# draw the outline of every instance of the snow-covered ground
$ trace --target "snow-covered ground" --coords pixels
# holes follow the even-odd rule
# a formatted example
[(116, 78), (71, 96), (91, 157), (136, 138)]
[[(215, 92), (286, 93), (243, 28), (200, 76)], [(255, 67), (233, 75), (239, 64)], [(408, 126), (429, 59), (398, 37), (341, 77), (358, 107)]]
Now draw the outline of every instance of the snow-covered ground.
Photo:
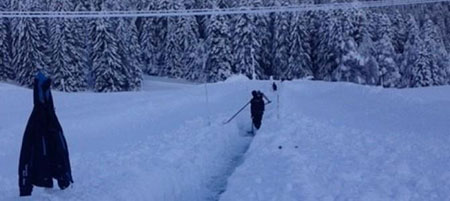
[[(400, 90), (361, 86), (351, 84), (304, 81), (285, 82), (280, 84), (278, 93), (271, 92), (271, 81), (250, 81), (240, 78), (235, 78), (227, 82), (205, 85), (154, 79), (146, 81), (143, 92), (134, 92), (101, 94), (88, 92), (71, 94), (54, 92), (55, 107), (69, 144), (74, 182), (72, 188), (64, 191), (35, 188), (32, 197), (23, 200), (96, 200), (201, 201), (206, 200), (242, 201), (373, 200), (450, 200), (450, 87), (440, 87)], [(32, 107), (32, 90), (0, 83), (0, 200), (22, 200), (18, 195), (17, 174), (18, 158), (23, 132)], [(246, 136), (246, 130), (250, 128), (249, 112), (248, 108), (229, 124), (222, 124), (250, 99), (250, 92), (254, 89), (262, 90), (274, 102), (267, 107), (262, 126), (255, 137)]]

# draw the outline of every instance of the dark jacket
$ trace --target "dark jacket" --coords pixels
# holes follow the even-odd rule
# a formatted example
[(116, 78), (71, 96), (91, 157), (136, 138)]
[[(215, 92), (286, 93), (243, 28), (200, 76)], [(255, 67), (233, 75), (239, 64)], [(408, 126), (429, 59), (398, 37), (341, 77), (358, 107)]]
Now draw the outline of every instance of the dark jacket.
[(251, 113), (252, 117), (257, 116), (262, 116), (264, 112), (265, 108), (265, 102), (264, 102), (262, 94), (258, 94), (258, 95), (253, 97), (250, 102), (251, 104)]
[(36, 77), (34, 85), (34, 107), (27, 124), (23, 138), (20, 155), (19, 168), (19, 180), (20, 196), (26, 196), (31, 195), (33, 186), (45, 187), (52, 188), (53, 184), (52, 178), (57, 179), (59, 187), (63, 189), (69, 186), (73, 181), (72, 177), (67, 144), (60, 124), (55, 113), (50, 87), (51, 79)]

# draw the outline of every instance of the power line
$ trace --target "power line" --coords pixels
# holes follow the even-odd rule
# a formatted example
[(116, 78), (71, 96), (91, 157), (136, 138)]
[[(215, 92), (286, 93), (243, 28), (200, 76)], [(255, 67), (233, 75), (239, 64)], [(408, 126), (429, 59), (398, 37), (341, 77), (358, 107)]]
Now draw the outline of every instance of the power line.
[(160, 10), (138, 11), (64, 11), (60, 12), (46, 11), (8, 11), (0, 12), (0, 17), (7, 18), (112, 18), (135, 17), (163, 17), (186, 16), (218, 15), (250, 14), (261, 14), (285, 12), (298, 12), (311, 11), (344, 9), (363, 8), (371, 8), (420, 4), (446, 2), (450, 2), (450, 0), (398, 0), (394, 1), (390, 0), (381, 0), (377, 1), (370, 1), (347, 3), (335, 3), (313, 4), (305, 4), (292, 6), (270, 7), (253, 7), (251, 8), (247, 7), (235, 8), (213, 9), (200, 9), (178, 10)]

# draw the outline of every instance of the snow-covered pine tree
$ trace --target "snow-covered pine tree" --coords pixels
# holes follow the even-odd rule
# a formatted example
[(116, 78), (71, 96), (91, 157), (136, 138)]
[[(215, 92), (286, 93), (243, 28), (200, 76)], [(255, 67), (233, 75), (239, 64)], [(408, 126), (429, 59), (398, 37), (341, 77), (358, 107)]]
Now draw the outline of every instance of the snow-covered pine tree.
[(428, 68), (430, 68), (431, 75), (432, 85), (442, 85), (448, 82), (447, 72), (449, 67), (448, 54), (444, 46), (443, 40), (434, 23), (430, 18), (424, 24), (422, 28), (422, 37), (424, 45), (423, 52), (422, 56), (428, 59)]
[[(352, 71), (360, 71), (359, 61), (349, 61), (359, 59), (355, 44), (356, 44), (353, 38), (350, 34), (354, 29), (353, 25), (349, 20), (346, 12), (339, 10), (329, 11), (325, 16), (323, 20), (324, 20), (319, 30), (319, 34), (321, 38), (318, 48), (319, 48), (319, 54), (317, 60), (318, 68), (315, 77), (319, 79), (330, 81), (338, 81), (342, 79), (350, 81), (353, 80), (364, 80), (360, 78), (352, 77), (360, 74)], [(348, 66), (353, 65), (355, 66)]]
[[(51, 41), (50, 34), (50, 30), (49, 19), (39, 18), (34, 20), (37, 25), (42, 46), (43, 46), (44, 57), (42, 59), (45, 64), (44, 68), (47, 70), (50, 75), (51, 71), (51, 54), (50, 39)], [(33, 1), (34, 5), (31, 10), (43, 11), (45, 11), (49, 10), (49, 5), (50, 1), (48, 0), (35, 0)]]
[(351, 37), (347, 37), (343, 42), (344, 43), (340, 50), (342, 54), (338, 61), (338, 65), (336, 69), (332, 72), (331, 77), (331, 81), (341, 81), (352, 82), (360, 84), (366, 84), (365, 72), (364, 71), (365, 69), (363, 65), (364, 63), (364, 59), (357, 51), (357, 45), (355, 41)]
[[(194, 70), (195, 60), (197, 56), (195, 55), (195, 51), (198, 44), (198, 40), (199, 36), (198, 31), (198, 25), (194, 17), (186, 16), (180, 16), (178, 17), (173, 17), (169, 18), (167, 42), (166, 52), (167, 64), (163, 70), (162, 74), (170, 77), (179, 78), (184, 78)], [(184, 5), (179, 1), (175, 1), (172, 9), (180, 10), (178, 9), (184, 10)]]
[[(6, 79), (14, 80), (15, 76), (14, 72), (11, 65), (11, 51), (10, 53), (11, 47), (10, 41), (11, 39), (10, 24), (10, 20), (6, 18), (0, 18), (0, 81), (3, 80), (8, 80)], [(0, 2), (0, 11), (5, 11), (9, 8), (8, 7), (5, 2)]]
[(212, 15), (210, 21), (211, 22), (208, 27), (207, 32), (208, 37), (206, 42), (207, 44), (208, 56), (206, 62), (205, 74), (207, 74), (206, 82), (213, 82), (225, 80), (227, 78), (232, 74), (232, 59), (230, 35), (230, 29), (227, 23), (228, 23), (224, 15)]
[[(204, 6), (209, 8), (213, 7), (220, 8), (226, 8), (235, 7), (237, 2), (230, 0), (214, 0), (208, 1), (208, 0), (204, 2)], [(227, 19), (229, 17), (228, 15)]]
[(309, 76), (312, 76), (311, 65), (311, 61), (310, 57), (304, 49), (304, 44), (308, 44), (306, 40), (306, 29), (304, 21), (302, 20), (306, 18), (304, 12), (301, 13), (297, 12), (293, 14), (290, 26), (290, 35), (289, 40), (290, 44), (289, 51), (288, 67), (285, 71), (281, 73), (281, 78), (288, 79), (301, 78)]
[(374, 23), (376, 24), (371, 24), (372, 26), (371, 34), (374, 41), (375, 49), (375, 57), (377, 61), (379, 69), (379, 80), (378, 85), (386, 87), (395, 87), (399, 86), (400, 78), (400, 69), (397, 64), (399, 62), (396, 62), (398, 57), (394, 48), (393, 41), (394, 34), (392, 24), (387, 14), (379, 13), (373, 13), (374, 17), (370, 23)]
[(207, 76), (205, 72), (207, 72), (206, 69), (206, 62), (209, 55), (208, 54), (207, 43), (204, 39), (199, 39), (194, 51), (191, 54), (196, 56), (196, 60), (195, 58), (192, 69), (187, 72), (184, 77), (186, 79), (191, 81), (202, 82), (206, 82)]
[(442, 37), (443, 42), (447, 52), (449, 52), (450, 50), (450, 17), (449, 12), (450, 4), (447, 2), (442, 2), (438, 3), (434, 3), (427, 6), (429, 8), (425, 11), (426, 13), (425, 17), (426, 16), (427, 16), (434, 22), (438, 29), (437, 31), (439, 32)]
[[(157, 17), (153, 19), (151, 32), (150, 37), (153, 38), (154, 44), (153, 60), (154, 67), (155, 73), (161, 74), (166, 65), (167, 57), (166, 59), (167, 52), (166, 47), (167, 47), (168, 23), (168, 17)], [(162, 0), (160, 1), (156, 1), (154, 7), (158, 10), (168, 10), (170, 7), (170, 0)], [(153, 70), (151, 73), (153, 74)]]
[(406, 26), (406, 21), (403, 15), (397, 10), (395, 10), (395, 12), (391, 18), (392, 26), (392, 41), (394, 49), (397, 54), (401, 54), (403, 53), (405, 44), (407, 39)]
[(411, 87), (423, 87), (432, 86), (434, 82), (432, 76), (431, 68), (429, 67), (433, 64), (430, 61), (432, 60), (431, 56), (428, 51), (428, 50), (425, 49), (426, 47), (424, 42), (422, 42), (419, 47), (419, 51), (417, 59), (415, 62), (414, 66), (412, 68), (412, 80), (410, 84)]
[[(269, 14), (256, 14), (253, 16), (256, 32), (256, 39), (260, 45), (260, 48), (256, 49), (256, 58), (258, 63), (261, 68), (261, 72), (257, 75), (261, 79), (265, 79), (269, 78), (272, 74), (272, 65), (271, 63), (273, 59), (272, 50), (272, 34), (271, 26), (272, 26), (271, 22), (271, 18)], [(264, 6), (263, 0), (255, 0), (251, 2), (252, 7), (260, 7)]]
[[(49, 61), (47, 57), (48, 45), (48, 39), (45, 22), (41, 19), (37, 18), (16, 18), (12, 20), (13, 30), (12, 61), (12, 65), (16, 73), (16, 80), (21, 86), (32, 87), (34, 80), (34, 76), (38, 68), (39, 69), (48, 70), (48, 63)], [(17, 10), (32, 10), (37, 8), (37, 2), (17, 1)]]
[(316, 40), (315, 42), (313, 35), (317, 34), (317, 30), (315, 26), (316, 20), (314, 12), (311, 11), (307, 12), (303, 12), (302, 15), (300, 24), (305, 29), (301, 31), (299, 36), (302, 40), (302, 49), (306, 55), (305, 56), (309, 59), (306, 63), (305, 61), (306, 67), (306, 68), (310, 70), (310, 76), (314, 76), (314, 63), (313, 59), (315, 44)]
[(390, 17), (392, 24), (392, 43), (396, 54), (395, 59), (395, 61), (400, 68), (404, 59), (403, 57), (404, 55), (403, 53), (404, 51), (407, 38), (406, 27), (406, 19), (404, 15), (397, 9), (392, 9), (393, 13)]
[(323, 55), (321, 55), (319, 50), (319, 46), (322, 41), (321, 34), (319, 34), (319, 28), (322, 27), (323, 18), (326, 16), (324, 11), (311, 11), (309, 15), (309, 23), (307, 23), (308, 38), (310, 39), (307, 44), (309, 45), (304, 48), (308, 53), (310, 55), (311, 61), (311, 68), (314, 78), (315, 79), (319, 79), (315, 76), (317, 76), (319, 68), (319, 58)]
[(128, 80), (130, 76), (129, 72), (126, 68), (126, 61), (119, 47), (119, 40), (116, 34), (116, 24), (105, 18), (98, 18), (95, 22), (94, 38), (93, 45), (93, 62), (94, 90), (98, 92), (107, 92), (126, 91), (130, 89), (130, 81)]
[[(281, 13), (274, 13), (274, 21), (273, 28), (274, 32), (273, 43), (273, 61), (272, 61), (274, 77), (279, 79), (284, 77), (283, 72), (286, 72), (288, 68), (289, 54), (289, 48), (290, 44), (289, 40), (290, 30), (291, 13), (287, 12)], [(287, 0), (281, 0), (275, 2), (275, 6), (286, 6), (291, 3)]]
[(355, 40), (356, 32), (356, 28), (355, 23), (353, 19), (355, 16), (356, 11), (353, 9), (343, 11), (335, 11), (334, 15), (337, 19), (337, 23), (335, 25), (336, 34), (341, 34), (340, 39), (338, 38), (337, 42), (337, 47), (332, 47), (335, 55), (337, 56), (335, 61), (336, 68), (332, 72), (330, 76), (332, 81), (342, 81), (353, 82), (361, 84), (365, 84), (366, 80), (365, 74), (366, 74), (364, 66), (364, 58), (359, 54), (358, 50), (358, 46)]
[(5, 43), (7, 43), (6, 37), (7, 35), (6, 30), (6, 24), (2, 18), (0, 18), (0, 81), (6, 80), (8, 76), (7, 75), (7, 68), (5, 60), (8, 60), (8, 55)]
[(182, 1), (182, 2), (185, 9), (196, 9), (196, 4), (195, 0), (186, 0)]
[[(15, 78), (15, 73), (13, 67), (12, 69), (11, 56), (11, 20), (6, 18), (0, 18), (0, 80), (14, 80)], [(7, 11), (11, 9), (11, 6), (9, 1), (1, 1), (0, 4), (0, 11)]]
[[(183, 37), (183, 26), (182, 17), (176, 16), (168, 18), (167, 25), (167, 40), (165, 49), (165, 53), (166, 63), (160, 71), (160, 75), (175, 78), (180, 78), (183, 73), (182, 52), (182, 48), (180, 43)], [(170, 9), (173, 10), (177, 10), (182, 9), (181, 2), (177, 1), (172, 1)]]
[[(128, 40), (121, 40), (122, 42), (122, 47), (124, 47), (128, 68), (131, 72), (130, 83), (131, 81), (131, 90), (139, 90), (142, 88), (143, 74), (143, 68), (142, 53), (142, 49), (139, 42), (138, 35), (138, 31), (136, 25), (136, 19), (129, 19), (129, 25), (130, 23), (129, 29), (126, 35), (128, 35)], [(127, 43), (123, 43), (123, 42), (127, 41)]]
[(378, 84), (384, 87), (396, 87), (400, 79), (399, 69), (395, 61), (395, 51), (393, 46), (391, 40), (386, 33), (382, 38), (375, 43), (375, 57), (377, 61), (379, 68), (379, 82)]
[[(138, 31), (138, 40), (141, 47), (141, 51), (142, 53), (141, 58), (143, 67), (142, 69), (144, 74), (157, 74), (157, 69), (155, 57), (157, 41), (157, 37), (153, 37), (155, 30), (153, 24), (156, 19), (154, 18), (138, 18), (139, 22)], [(151, 10), (155, 9), (152, 4), (147, 2), (142, 3), (143, 10)]]
[(372, 37), (372, 41), (376, 42), (377, 41), (384, 37), (384, 35), (386, 35), (390, 38), (392, 39), (393, 37), (393, 32), (392, 23), (389, 18), (387, 14), (375, 12), (369, 12), (368, 15), (369, 26), (368, 28), (370, 33)]
[[(330, 51), (333, 51), (329, 48), (338, 45), (336, 44), (327, 44), (330, 43), (335, 42), (335, 40), (331, 40), (331, 35), (332, 37), (331, 31), (333, 27), (334, 29), (336, 22), (337, 24), (337, 19), (332, 16), (330, 12), (318, 12), (318, 17), (321, 21), (317, 34), (318, 37), (316, 37), (317, 41), (317, 45), (316, 50), (314, 56), (314, 60), (317, 66), (313, 70), (315, 79), (324, 80), (327, 74), (331, 74), (332, 70), (329, 70), (329, 63), (337, 59), (335, 54)], [(336, 65), (333, 67), (336, 68)]]
[(89, 7), (91, 11), (101, 11), (102, 9), (102, 7), (104, 0), (91, 0), (87, 1), (89, 2)]
[(359, 47), (363, 41), (364, 41), (366, 36), (369, 35), (367, 13), (371, 11), (365, 11), (361, 9), (351, 9), (347, 12), (349, 12), (350, 21), (353, 25), (353, 29), (350, 33), (351, 38), (352, 37)]
[[(92, 41), (90, 37), (90, 27), (93, 23), (93, 20), (89, 19), (81, 18), (76, 18), (69, 22), (72, 24), (75, 40), (76, 45), (74, 45), (78, 56), (77, 66), (82, 69), (83, 76), (86, 82), (86, 89), (93, 87), (92, 69), (93, 63), (91, 55), (92, 48), (94, 47), (90, 45)], [(83, 0), (79, 0), (74, 3), (75, 11), (89, 11), (89, 6)]]
[[(50, 44), (50, 57), (52, 64), (49, 70), (51, 73), (53, 80), (53, 84), (55, 88), (62, 91), (66, 91), (65, 83), (64, 79), (65, 79), (67, 75), (68, 67), (64, 62), (64, 53), (63, 49), (66, 44), (65, 37), (63, 30), (65, 27), (65, 18), (49, 18)], [(59, 12), (63, 11), (63, 5), (71, 2), (51, 1), (49, 7), (51, 11)], [(69, 11), (71, 6), (66, 5)]]
[[(440, 6), (439, 4), (434, 4), (432, 5), (424, 5), (420, 7), (420, 12), (414, 12), (417, 14), (416, 18), (419, 21), (423, 22), (420, 33), (421, 37), (415, 44), (415, 56), (416, 56), (414, 61), (412, 56), (405, 56), (405, 60), (404, 63), (413, 63), (410, 73), (405, 77), (410, 80), (409, 85), (411, 87), (415, 87), (439, 85), (444, 83), (448, 83), (448, 56), (441, 56), (444, 55), (448, 55), (443, 47), (444, 45), (443, 39), (440, 31), (436, 29), (435, 24), (431, 19), (435, 19), (439, 25), (446, 24), (442, 22), (443, 18)], [(448, 13), (448, 10), (443, 12)], [(447, 10), (448, 6), (444, 9)], [(414, 50), (410, 51), (414, 53)]]
[(402, 56), (403, 60), (400, 68), (400, 72), (402, 76), (401, 78), (401, 82), (398, 87), (413, 87), (413, 69), (419, 56), (419, 49), (422, 44), (422, 40), (420, 36), (419, 28), (414, 16), (412, 15), (408, 15), (406, 25), (407, 40), (406, 41), (404, 51)]
[(202, 66), (198, 66), (198, 56), (196, 53), (199, 47), (204, 45), (200, 43), (199, 25), (195, 17), (189, 16), (184, 16), (179, 23), (182, 23), (183, 36), (180, 42), (182, 47), (182, 55), (183, 59), (182, 63), (184, 66), (184, 71), (183, 78), (188, 78), (190, 75), (198, 73), (196, 71), (200, 70)]
[(379, 76), (377, 59), (374, 57), (375, 51), (374, 44), (372, 40), (372, 37), (369, 31), (369, 20), (367, 16), (370, 15), (371, 10), (352, 9), (351, 11), (350, 20), (354, 27), (354, 28), (350, 35), (354, 40), (356, 42), (358, 54), (354, 56), (359, 56), (363, 57), (355, 60), (359, 60), (359, 65), (358, 63), (359, 69), (354, 72), (358, 74), (354, 77), (357, 78), (352, 82), (363, 84), (372, 85), (376, 85), (378, 82)]
[[(50, 68), (52, 75), (54, 88), (61, 91), (72, 92), (87, 90), (86, 69), (86, 57), (88, 56), (85, 51), (85, 40), (80, 32), (79, 20), (73, 19), (53, 18), (50, 22), (50, 33), (52, 39), (50, 43), (51, 47), (51, 53), (52, 64)], [(61, 1), (56, 1), (51, 4), (51, 10), (56, 11), (73, 11), (77, 7), (70, 1), (65, 0)]]
[[(73, 27), (74, 37), (78, 38), (76, 40), (76, 51), (79, 56), (80, 61), (76, 61), (83, 70), (83, 72), (86, 82), (86, 89), (91, 89), (94, 87), (93, 68), (93, 43), (95, 35), (95, 18), (75, 18), (70, 21)], [(93, 1), (75, 0), (73, 4), (75, 11), (95, 11), (95, 7)]]
[[(195, 18), (197, 22), (199, 25), (199, 39), (206, 41), (207, 25), (208, 27), (209, 23), (210, 16), (204, 15), (206, 16), (195, 16)], [(212, 8), (213, 6), (218, 4), (214, 1), (216, 0), (194, 0), (194, 8), (197, 9)]]
[(363, 58), (364, 56), (364, 61), (363, 68), (361, 72), (365, 78), (365, 84), (371, 85), (375, 85), (378, 83), (379, 77), (379, 73), (378, 69), (379, 69), (378, 63), (375, 57), (375, 50), (374, 43), (371, 38), (370, 34), (367, 31), (363, 36), (362, 40), (358, 48), (358, 52)]
[[(138, 33), (136, 23), (136, 18), (123, 18), (119, 19), (116, 19), (117, 23), (117, 34), (119, 38), (119, 47), (122, 51), (127, 72), (129, 76), (128, 81), (130, 85), (128, 90), (137, 90), (141, 89), (143, 77), (142, 68), (143, 70), (142, 54), (142, 50), (139, 43), (138, 37)], [(122, 4), (115, 2), (114, 6), (116, 10), (123, 10), (128, 9), (135, 10), (132, 4), (128, 5)]]
[(261, 74), (262, 70), (258, 62), (259, 58), (258, 57), (257, 52), (261, 47), (260, 41), (258, 40), (256, 35), (257, 31), (254, 22), (254, 15), (244, 14), (236, 16), (235, 27), (233, 34), (233, 42), (234, 70), (235, 73), (245, 75), (251, 79), (259, 79), (258, 75)]
[(75, 5), (75, 9), (77, 9), (74, 11), (89, 11), (90, 9), (94, 10), (91, 8), (92, 4), (92, 0), (87, 0), (89, 1), (83, 0), (72, 0), (72, 4)]

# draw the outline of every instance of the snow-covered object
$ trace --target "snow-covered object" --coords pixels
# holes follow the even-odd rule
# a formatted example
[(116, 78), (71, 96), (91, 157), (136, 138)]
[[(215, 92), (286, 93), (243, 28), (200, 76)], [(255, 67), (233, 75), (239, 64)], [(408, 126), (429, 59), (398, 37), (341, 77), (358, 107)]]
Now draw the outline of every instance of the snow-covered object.
[[(4, 81), (5, 80), (13, 80), (15, 75), (11, 65), (11, 41), (8, 40), (9, 33), (11, 26), (10, 19), (2, 18), (0, 20), (0, 80)], [(0, 11), (6, 11), (8, 6), (8, 2), (0, 2)]]
[[(88, 53), (87, 55), (85, 40), (83, 31), (85, 30), (83, 27), (82, 21), (78, 19), (74, 19), (54, 18), (49, 21), (50, 27), (50, 43), (51, 55), (50, 53), (51, 61), (50, 69), (52, 76), (53, 84), (53, 88), (60, 91), (71, 92), (82, 91), (87, 89), (87, 78), (86, 71), (87, 59)], [(58, 2), (52, 2), (51, 5), (52, 10), (58, 11), (75, 9), (75, 4), (69, 1)]]
[(38, 69), (44, 69), (48, 70), (48, 55), (46, 54), (48, 49), (48, 35), (46, 35), (45, 22), (41, 19), (13, 19), (12, 50), (12, 65), (16, 75), (16, 82), (23, 86), (31, 87), (33, 83), (33, 77)]
[(98, 92), (112, 92), (132, 90), (131, 77), (132, 75), (126, 65), (126, 61), (123, 54), (124, 50), (120, 48), (120, 42), (115, 30), (115, 26), (117, 25), (116, 21), (101, 19), (97, 19), (95, 22), (95, 26), (92, 57), (93, 59), (93, 68), (94, 90)]
[(211, 82), (222, 81), (228, 78), (232, 73), (232, 67), (233, 57), (231, 47), (230, 29), (229, 25), (225, 16), (211, 16), (210, 23), (207, 28), (208, 37), (206, 41), (207, 57), (205, 62), (205, 66), (204, 73), (206, 77), (206, 81)]
[(234, 75), (226, 79), (225, 82), (229, 83), (232, 82), (245, 82), (250, 80), (247, 76), (239, 74), (238, 75)]

